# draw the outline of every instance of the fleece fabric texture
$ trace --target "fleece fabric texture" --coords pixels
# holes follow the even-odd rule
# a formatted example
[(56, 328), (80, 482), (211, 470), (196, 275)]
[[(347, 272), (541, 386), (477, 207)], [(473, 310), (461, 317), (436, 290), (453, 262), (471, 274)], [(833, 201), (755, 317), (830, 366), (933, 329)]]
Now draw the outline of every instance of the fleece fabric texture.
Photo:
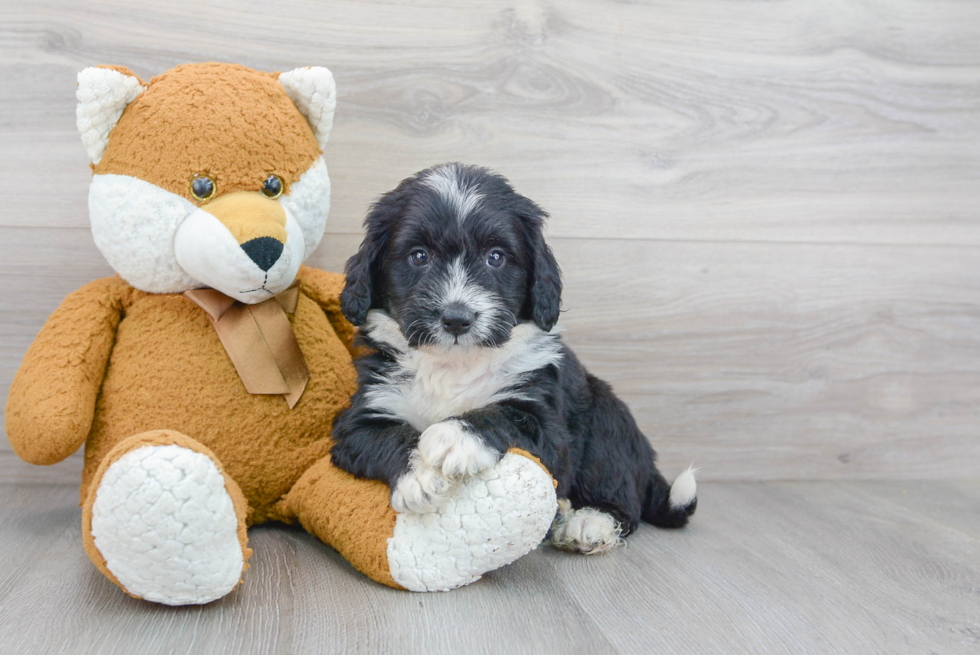
[(343, 285), (343, 276), (305, 267), (299, 272), (300, 292), (295, 314), (288, 316), (311, 373), (307, 389), (292, 411), (281, 396), (248, 395), (205, 312), (181, 294), (144, 294), (116, 278), (100, 279), (71, 294), (51, 317), (28, 352), (11, 388), (6, 414), (8, 435), (16, 453), (29, 462), (43, 464), (58, 462), (86, 442), (82, 490), (88, 490), (94, 474), (111, 449), (128, 437), (164, 427), (191, 437), (210, 450), (242, 490), (252, 510), (250, 523), (292, 519), (276, 505), (307, 469), (330, 452), (332, 419), (347, 404), (357, 384), (349, 350), (354, 328), (341, 317), (338, 298)]
[(16, 453), (29, 462), (51, 465), (86, 443), (81, 498), (85, 519), (85, 547), (97, 567), (118, 585), (91, 539), (91, 508), (101, 475), (118, 458), (141, 445), (175, 443), (209, 455), (228, 478), (229, 494), (247, 504), (242, 526), (274, 520), (294, 523), (299, 509), (306, 526), (349, 559), (358, 569), (379, 582), (396, 587), (388, 570), (386, 547), (395, 523), (387, 486), (376, 481), (358, 479), (334, 467), (329, 459), (332, 419), (348, 403), (357, 383), (350, 352), (355, 329), (341, 315), (339, 302), (344, 276), (304, 267), (299, 271), (300, 292), (295, 313), (288, 316), (311, 372), (308, 387), (292, 411), (281, 396), (248, 395), (204, 311), (183, 295), (141, 293), (118, 278), (99, 279), (72, 293), (52, 315), (28, 351), (12, 385), (6, 412), (7, 432)]
[[(291, 184), (310, 168), (321, 153), (321, 148), (305, 117), (291, 100), (278, 80), (279, 73), (266, 73), (231, 64), (203, 63), (179, 66), (151, 79), (145, 90), (130, 103), (113, 129), (101, 159), (93, 168), (95, 174), (116, 174), (133, 176), (184, 197), (198, 205), (204, 204), (191, 195), (190, 180), (196, 174), (208, 175), (215, 181), (218, 195), (234, 191), (259, 191), (270, 174), (274, 173), (282, 179), (287, 193)], [(133, 74), (117, 67), (116, 71)]]
[[(516, 447), (501, 464), (465, 484), (450, 505), (431, 515), (399, 515), (390, 507), (388, 486), (378, 481), (360, 481), (323, 459), (305, 473), (287, 497), (287, 504), (305, 529), (336, 548), (356, 568), (375, 580), (392, 587), (421, 591), (443, 591), (476, 581), (481, 574), (517, 559), (536, 547), (546, 534), (557, 508), (554, 490), (558, 484), (537, 457)], [(354, 482), (361, 483), (357, 495), (348, 492)], [(537, 476), (529, 474), (529, 468), (537, 472)]]
[(332, 73), (328, 69), (321, 67), (307, 67), (281, 73), (278, 79), (289, 97), (314, 128), (314, 133), (321, 149), (325, 147), (333, 124), (333, 118), (336, 105), (336, 88)]
[[(390, 504), (390, 489), (385, 483), (373, 480), (360, 480), (333, 465), (328, 458), (323, 458), (307, 470), (290, 492), (286, 500), (290, 514), (294, 514), (305, 529), (332, 546), (356, 568), (376, 581), (395, 588), (400, 588), (391, 575), (387, 553), (388, 540), (392, 537), (396, 521), (396, 514)], [(352, 488), (357, 488), (357, 493), (351, 493)]]
[(78, 102), (76, 109), (76, 122), (88, 155), (94, 164), (100, 163), (110, 132), (125, 109), (144, 89), (141, 81), (124, 68), (122, 71), (107, 67), (85, 69), (79, 75), (79, 83), (76, 95)]
[[(123, 457), (145, 448), (178, 446), (203, 455), (212, 461), (224, 480), (224, 490), (231, 499), (237, 523), (237, 539), (241, 549), (243, 565), (239, 572), (238, 585), (241, 581), (240, 574), (250, 566), (246, 563), (253, 551), (247, 547), (246, 523), (248, 512), (248, 504), (240, 488), (231, 477), (224, 473), (214, 453), (189, 437), (170, 430), (157, 430), (126, 438), (112, 449), (101, 464), (93, 477), (91, 488), (82, 490), (83, 545), (89, 557), (99, 570), (128, 594), (137, 597), (148, 597), (144, 595), (137, 595), (116, 577), (97, 546), (92, 527), (94, 507), (100, 485), (107, 471)], [(119, 532), (127, 532), (134, 541), (145, 539), (147, 545), (152, 545), (163, 536), (152, 528), (158, 523), (146, 515), (137, 512), (129, 515), (129, 525), (116, 525)], [(174, 488), (170, 494), (181, 496), (186, 494)], [(158, 488), (157, 495), (165, 495), (168, 490)], [(191, 570), (186, 573), (209, 573), (205, 571)], [(179, 532), (183, 533), (186, 526), (180, 526)], [(167, 513), (171, 515), (178, 515), (174, 512)], [(189, 535), (192, 539), (197, 535)]]

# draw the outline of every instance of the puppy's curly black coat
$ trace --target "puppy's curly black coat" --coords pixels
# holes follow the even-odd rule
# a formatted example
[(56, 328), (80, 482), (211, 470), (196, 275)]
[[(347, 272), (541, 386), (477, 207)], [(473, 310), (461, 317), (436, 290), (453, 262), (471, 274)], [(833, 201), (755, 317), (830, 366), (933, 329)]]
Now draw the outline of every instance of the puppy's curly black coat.
[[(394, 494), (400, 482), (417, 467), (420, 435), (431, 425), (448, 420), (497, 460), (512, 446), (535, 454), (556, 478), (558, 498), (568, 498), (573, 508), (595, 508), (619, 521), (622, 537), (635, 530), (641, 519), (664, 528), (683, 526), (697, 506), (691, 475), (688, 489), (671, 497), (671, 486), (654, 466), (655, 454), (625, 405), (606, 383), (591, 375), (552, 330), (558, 320), (562, 287), (559, 268), (541, 233), (546, 213), (530, 200), (516, 193), (502, 176), (478, 167), (449, 164), (430, 168), (407, 179), (374, 203), (365, 221), (366, 235), (360, 249), (346, 265), (347, 284), (341, 297), (343, 314), (360, 329), (362, 342), (374, 350), (356, 361), (361, 383), (349, 409), (335, 419), (333, 463), (353, 474), (388, 482)], [(489, 362), (482, 368), (470, 362)]]

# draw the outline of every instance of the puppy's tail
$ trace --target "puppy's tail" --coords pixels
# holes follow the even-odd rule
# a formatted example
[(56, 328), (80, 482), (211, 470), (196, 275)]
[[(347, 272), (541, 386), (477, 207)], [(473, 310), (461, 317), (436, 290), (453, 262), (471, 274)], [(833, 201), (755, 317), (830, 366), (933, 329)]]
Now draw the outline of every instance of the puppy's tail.
[(659, 527), (676, 528), (684, 526), (697, 507), (697, 493), (695, 475), (696, 469), (689, 467), (676, 478), (672, 484), (668, 484), (659, 472), (654, 471), (653, 477), (647, 487), (642, 516), (643, 520)]

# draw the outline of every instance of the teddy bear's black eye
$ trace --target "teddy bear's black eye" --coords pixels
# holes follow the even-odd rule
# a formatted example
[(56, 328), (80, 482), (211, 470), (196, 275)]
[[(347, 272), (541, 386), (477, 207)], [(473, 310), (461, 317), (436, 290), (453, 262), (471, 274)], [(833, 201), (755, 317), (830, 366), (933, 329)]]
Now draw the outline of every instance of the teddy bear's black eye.
[(266, 197), (274, 199), (280, 196), (283, 191), (283, 184), (281, 178), (274, 174), (270, 174), (267, 179), (266, 179), (262, 188), (262, 192)]
[(202, 201), (207, 201), (214, 197), (216, 190), (216, 185), (211, 178), (202, 174), (200, 174), (191, 179), (191, 192), (195, 199)]

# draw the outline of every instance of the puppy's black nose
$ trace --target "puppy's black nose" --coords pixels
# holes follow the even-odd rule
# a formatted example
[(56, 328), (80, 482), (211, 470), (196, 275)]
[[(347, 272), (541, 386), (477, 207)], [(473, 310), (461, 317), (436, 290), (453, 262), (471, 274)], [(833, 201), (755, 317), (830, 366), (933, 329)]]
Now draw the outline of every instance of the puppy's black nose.
[(475, 313), (467, 308), (460, 306), (450, 306), (443, 311), (442, 318), (442, 323), (445, 330), (455, 336), (460, 336), (469, 331), (475, 318)]
[(241, 247), (253, 262), (262, 270), (267, 272), (278, 260), (284, 248), (283, 244), (276, 239), (271, 237), (259, 237), (248, 241), (242, 244)]

